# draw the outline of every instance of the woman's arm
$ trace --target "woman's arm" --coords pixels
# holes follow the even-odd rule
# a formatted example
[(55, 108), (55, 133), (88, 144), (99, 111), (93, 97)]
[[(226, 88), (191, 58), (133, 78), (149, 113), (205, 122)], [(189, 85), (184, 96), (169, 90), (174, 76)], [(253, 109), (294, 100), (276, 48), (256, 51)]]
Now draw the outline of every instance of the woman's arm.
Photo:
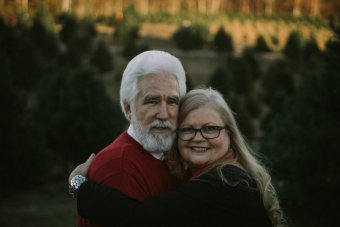
[(133, 226), (142, 224), (156, 226), (174, 226), (179, 224), (199, 224), (210, 225), (223, 224), (227, 218), (231, 224), (235, 220), (243, 217), (237, 217), (247, 211), (247, 207), (242, 207), (241, 203), (252, 203), (253, 197), (248, 190), (240, 190), (240, 186), (231, 187), (222, 182), (220, 179), (213, 174), (207, 174), (199, 178), (190, 181), (183, 186), (176, 190), (142, 202), (132, 199), (115, 189), (103, 187), (93, 182), (89, 181), (82, 184), (78, 190), (77, 203), (79, 215), (105, 226)]
[[(83, 217), (101, 225), (106, 226), (123, 226), (124, 221), (129, 221), (129, 214), (133, 208), (133, 204), (138, 204), (138, 201), (133, 199), (129, 198), (119, 191), (118, 190), (106, 187), (103, 187), (93, 181), (85, 181), (79, 188), (77, 194), (77, 206), (78, 214)], [(127, 201), (131, 200), (131, 202)]]
[(214, 183), (209, 181), (203, 180), (193, 180), (189, 182), (182, 187), (176, 190), (142, 202), (129, 198), (117, 190), (109, 188), (102, 187), (95, 183), (90, 181), (83, 183), (78, 191), (77, 203), (79, 215), (89, 219), (104, 226), (114, 226), (118, 225), (129, 226), (143, 225), (160, 226), (174, 226), (179, 223), (188, 224), (200, 223), (207, 218), (217, 217), (220, 211), (217, 208), (222, 205), (220, 200), (220, 196), (223, 191)]
[[(210, 183), (195, 180), (188, 183), (184, 186), (174, 191), (142, 202), (129, 198), (118, 190), (101, 186), (91, 181), (84, 182), (80, 187), (77, 194), (77, 206), (79, 215), (99, 224), (105, 226), (134, 226), (142, 224), (156, 226), (172, 226), (180, 221), (185, 223), (197, 219), (196, 215), (207, 215), (203, 210), (208, 210), (211, 202), (209, 198), (209, 194), (216, 195), (216, 192), (212, 192)], [(187, 216), (191, 216), (189, 220)]]

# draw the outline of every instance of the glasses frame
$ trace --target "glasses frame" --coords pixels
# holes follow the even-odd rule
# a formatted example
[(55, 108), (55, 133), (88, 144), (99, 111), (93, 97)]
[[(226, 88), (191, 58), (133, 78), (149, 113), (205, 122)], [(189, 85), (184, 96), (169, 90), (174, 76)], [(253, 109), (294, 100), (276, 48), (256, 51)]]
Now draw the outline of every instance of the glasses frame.
[(208, 127), (210, 126), (204, 126), (200, 128), (196, 129), (197, 128), (189, 128), (195, 131), (194, 132), (193, 136), (189, 139), (182, 139), (179, 134), (180, 134), (181, 129), (183, 129), (184, 128), (180, 128), (176, 129), (177, 137), (181, 140), (185, 141), (189, 141), (195, 138), (195, 137), (198, 131), (199, 133), (200, 131), (201, 136), (205, 139), (207, 140), (212, 139), (218, 138), (220, 134), (221, 130), (225, 129), (229, 132), (228, 127), (227, 125), (221, 126), (215, 126), (215, 125), (211, 127), (216, 127), (218, 129), (218, 133), (217, 136), (209, 138), (205, 137), (203, 132), (202, 131), (203, 128)]

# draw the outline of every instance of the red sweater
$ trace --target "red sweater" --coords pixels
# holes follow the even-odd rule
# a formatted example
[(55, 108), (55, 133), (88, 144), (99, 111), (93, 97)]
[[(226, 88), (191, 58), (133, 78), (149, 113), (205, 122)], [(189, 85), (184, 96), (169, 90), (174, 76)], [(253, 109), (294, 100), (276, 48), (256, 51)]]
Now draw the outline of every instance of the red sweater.
[[(179, 186), (179, 182), (174, 177), (170, 175), (168, 168), (165, 162), (157, 159), (143, 149), (143, 147), (125, 132), (124, 132), (112, 143), (97, 154), (94, 159), (88, 174), (88, 178), (102, 185), (118, 189), (133, 198), (140, 200), (144, 200), (148, 198), (153, 197), (172, 190)], [(78, 217), (78, 227), (94, 226), (98, 226), (87, 220), (80, 217)]]

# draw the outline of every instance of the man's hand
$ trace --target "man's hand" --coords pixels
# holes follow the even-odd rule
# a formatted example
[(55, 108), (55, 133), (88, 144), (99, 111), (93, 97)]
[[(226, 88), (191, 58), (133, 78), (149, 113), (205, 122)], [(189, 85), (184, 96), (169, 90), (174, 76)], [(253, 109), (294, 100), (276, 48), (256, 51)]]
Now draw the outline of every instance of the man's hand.
[(78, 165), (71, 173), (69, 177), (69, 184), (71, 180), (74, 176), (78, 175), (81, 175), (85, 177), (86, 177), (90, 166), (91, 166), (92, 161), (95, 155), (96, 154), (91, 154), (90, 156), (85, 163)]

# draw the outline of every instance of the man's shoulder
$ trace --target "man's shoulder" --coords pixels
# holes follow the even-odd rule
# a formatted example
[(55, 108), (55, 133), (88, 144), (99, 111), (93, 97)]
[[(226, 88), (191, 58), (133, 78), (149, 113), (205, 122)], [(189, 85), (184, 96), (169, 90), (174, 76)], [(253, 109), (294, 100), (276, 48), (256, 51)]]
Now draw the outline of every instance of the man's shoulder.
[(142, 151), (143, 149), (141, 145), (125, 132), (118, 137), (110, 144), (102, 149), (102, 150), (98, 152), (94, 161), (102, 159), (108, 160), (107, 159), (118, 159), (128, 155), (135, 155), (133, 154), (137, 152), (135, 151)]
[(144, 160), (147, 155), (140, 144), (138, 143), (125, 132), (124, 132), (115, 140), (109, 145), (101, 150), (95, 157), (91, 165), (89, 172), (89, 177), (93, 179), (98, 177), (102, 178), (104, 176), (108, 177), (108, 175), (117, 175), (122, 174), (127, 171), (128, 167), (139, 165), (140, 160)]

